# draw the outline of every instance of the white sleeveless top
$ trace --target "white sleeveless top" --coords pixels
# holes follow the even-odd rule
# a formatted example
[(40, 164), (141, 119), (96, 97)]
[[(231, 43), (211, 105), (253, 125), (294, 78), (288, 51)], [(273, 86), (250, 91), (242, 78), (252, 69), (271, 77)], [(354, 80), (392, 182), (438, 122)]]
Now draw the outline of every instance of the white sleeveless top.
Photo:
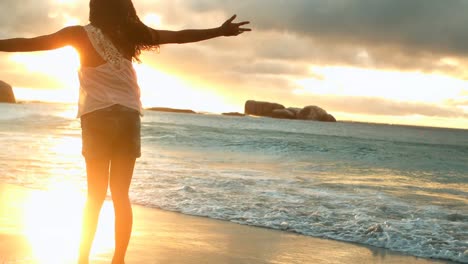
[(88, 113), (114, 105), (119, 104), (138, 111), (142, 114), (142, 107), (140, 99), (140, 88), (137, 82), (137, 77), (131, 61), (123, 57), (122, 55), (109, 39), (97, 28), (90, 24), (84, 27), (90, 41), (97, 52), (106, 62), (106, 63), (97, 67), (81, 67), (79, 71), (79, 78), (80, 84), (78, 110), (78, 118)]

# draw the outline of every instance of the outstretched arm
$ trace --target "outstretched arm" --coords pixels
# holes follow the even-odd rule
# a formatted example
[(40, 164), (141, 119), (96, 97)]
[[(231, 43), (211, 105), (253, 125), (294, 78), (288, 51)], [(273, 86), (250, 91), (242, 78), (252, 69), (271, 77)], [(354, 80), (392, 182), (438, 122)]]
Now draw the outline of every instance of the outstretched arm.
[(12, 39), (0, 40), (0, 51), (7, 52), (26, 52), (41, 51), (57, 49), (69, 45), (76, 45), (76, 37), (79, 30), (79, 26), (65, 28), (55, 33), (38, 37), (32, 38), (18, 38)]
[(236, 14), (228, 20), (219, 27), (218, 28), (204, 29), (193, 29), (177, 31), (159, 30), (153, 30), (153, 34), (155, 35), (155, 40), (157, 40), (157, 44), (163, 44), (176, 43), (181, 44), (201, 41), (223, 36), (236, 36), (241, 34), (247, 31), (252, 31), (248, 28), (243, 28), (241, 27), (250, 23), (246, 21), (238, 23), (232, 23), (236, 17)]

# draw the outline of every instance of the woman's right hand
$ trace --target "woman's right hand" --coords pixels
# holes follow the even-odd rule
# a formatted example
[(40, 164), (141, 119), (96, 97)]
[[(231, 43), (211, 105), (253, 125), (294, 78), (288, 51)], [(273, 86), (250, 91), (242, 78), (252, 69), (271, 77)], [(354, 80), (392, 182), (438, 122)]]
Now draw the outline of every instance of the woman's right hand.
[(232, 17), (225, 22), (224, 22), (220, 28), (222, 37), (223, 36), (237, 36), (247, 31), (253, 31), (249, 28), (242, 28), (242, 26), (246, 25), (251, 23), (249, 21), (245, 21), (238, 23), (233, 23), (233, 22), (237, 16), (238, 15), (233, 15)]

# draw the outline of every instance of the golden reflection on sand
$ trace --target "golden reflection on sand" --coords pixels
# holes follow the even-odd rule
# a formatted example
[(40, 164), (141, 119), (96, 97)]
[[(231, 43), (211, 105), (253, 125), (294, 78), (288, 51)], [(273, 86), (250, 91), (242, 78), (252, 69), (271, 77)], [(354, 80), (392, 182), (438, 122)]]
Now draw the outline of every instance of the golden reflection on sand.
[[(365, 247), (354, 244), (314, 238), (290, 233), (240, 225), (228, 222), (190, 216), (136, 206), (134, 210), (135, 220), (134, 231), (127, 258), (128, 263), (169, 263), (173, 264), (226, 263), (272, 263), (281, 264), (304, 263), (334, 263), (338, 264), (351, 263), (384, 263), (388, 264), (403, 263), (413, 264), (446, 263), (432, 260), (414, 258), (371, 247)], [(48, 191), (38, 191), (12, 186), (0, 184), (0, 263), (55, 264), (76, 264), (76, 254), (78, 242), (78, 233), (84, 196), (71, 190), (66, 185), (57, 184)], [(107, 202), (103, 209), (102, 218), (90, 263), (95, 264), (110, 263), (113, 251), (113, 217), (111, 204)]]
[[(85, 196), (67, 184), (60, 183), (51, 185), (50, 190), (44, 191), (17, 192), (11, 191), (6, 195), (10, 201), (14, 201), (15, 206), (10, 206), (7, 210), (12, 217), (8, 225), (11, 233), (21, 234), (25, 236), (31, 250), (30, 256), (18, 258), (17, 261), (24, 259), (27, 263), (50, 264), (58, 263), (56, 264), (76, 263), (80, 236), (82, 215), (85, 200)], [(99, 259), (99, 255), (107, 255), (114, 250), (114, 232), (113, 228), (114, 216), (113, 208), (111, 203), (106, 202), (101, 212), (101, 218), (93, 248), (91, 259)]]

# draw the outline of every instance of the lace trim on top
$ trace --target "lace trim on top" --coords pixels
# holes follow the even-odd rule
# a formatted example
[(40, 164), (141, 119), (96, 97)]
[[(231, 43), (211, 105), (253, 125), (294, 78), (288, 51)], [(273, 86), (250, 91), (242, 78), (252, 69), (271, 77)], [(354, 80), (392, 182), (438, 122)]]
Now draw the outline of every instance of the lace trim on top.
[(84, 28), (87, 33), (89, 39), (93, 46), (97, 52), (106, 62), (110, 64), (114, 67), (119, 69), (122, 62), (125, 58), (123, 56), (110, 40), (105, 36), (99, 28), (93, 26), (90, 24), (84, 27)]

